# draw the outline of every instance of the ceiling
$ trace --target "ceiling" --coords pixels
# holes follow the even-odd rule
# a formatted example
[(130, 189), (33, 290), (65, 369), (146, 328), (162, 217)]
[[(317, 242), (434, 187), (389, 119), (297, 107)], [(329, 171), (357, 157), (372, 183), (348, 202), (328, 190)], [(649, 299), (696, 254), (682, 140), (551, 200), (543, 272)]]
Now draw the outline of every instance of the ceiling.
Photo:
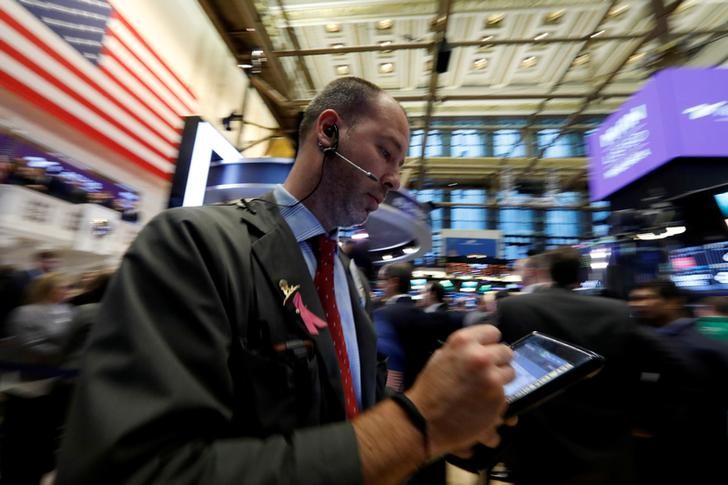
[[(300, 111), (324, 85), (341, 75), (356, 75), (376, 83), (397, 97), (408, 112), (413, 127), (428, 129), (434, 120), (469, 119), (516, 116), (527, 120), (527, 126), (538, 126), (540, 116), (558, 115), (566, 119), (559, 127), (563, 132), (583, 125), (586, 115), (611, 113), (657, 69), (671, 65), (728, 66), (728, 0), (346, 0), (326, 1), (294, 0), (198, 0), (278, 120), (283, 132), (294, 139)], [(535, 154), (519, 159), (409, 158), (403, 175), (408, 186), (421, 186), (426, 178), (444, 183), (455, 181), (477, 184), (496, 179), (506, 166), (519, 173), (545, 177), (559, 172), (562, 186), (584, 184), (586, 159), (542, 159)]]

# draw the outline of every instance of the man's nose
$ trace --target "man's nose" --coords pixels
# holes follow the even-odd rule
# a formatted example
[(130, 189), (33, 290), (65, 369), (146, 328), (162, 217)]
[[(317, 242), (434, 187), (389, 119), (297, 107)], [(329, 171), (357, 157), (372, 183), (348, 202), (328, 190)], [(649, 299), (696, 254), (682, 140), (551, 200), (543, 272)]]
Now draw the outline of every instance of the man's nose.
[(400, 171), (399, 169), (394, 172), (386, 174), (382, 179), (382, 182), (388, 190), (396, 190), (400, 188), (400, 184), (401, 178)]

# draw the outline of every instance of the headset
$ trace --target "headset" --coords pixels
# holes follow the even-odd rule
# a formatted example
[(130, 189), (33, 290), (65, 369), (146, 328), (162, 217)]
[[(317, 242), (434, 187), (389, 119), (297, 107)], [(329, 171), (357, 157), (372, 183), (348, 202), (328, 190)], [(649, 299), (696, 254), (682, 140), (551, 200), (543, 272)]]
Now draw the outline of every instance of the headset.
[(338, 128), (336, 124), (324, 127), (323, 133), (332, 140), (330, 146), (326, 147), (319, 143), (319, 147), (325, 156), (330, 154), (337, 156), (343, 160), (375, 182), (380, 182), (379, 178), (370, 172), (364, 169), (338, 152), (339, 136)]

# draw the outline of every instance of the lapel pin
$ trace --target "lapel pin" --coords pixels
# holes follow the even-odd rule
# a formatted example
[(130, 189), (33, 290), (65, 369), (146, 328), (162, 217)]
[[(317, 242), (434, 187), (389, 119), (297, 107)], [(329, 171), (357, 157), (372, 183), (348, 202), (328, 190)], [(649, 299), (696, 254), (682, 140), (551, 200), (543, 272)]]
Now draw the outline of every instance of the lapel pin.
[(292, 286), (288, 284), (287, 280), (281, 279), (279, 282), (279, 286), (284, 295), (283, 306), (285, 306), (288, 300), (300, 287), (300, 285), (292, 285)]

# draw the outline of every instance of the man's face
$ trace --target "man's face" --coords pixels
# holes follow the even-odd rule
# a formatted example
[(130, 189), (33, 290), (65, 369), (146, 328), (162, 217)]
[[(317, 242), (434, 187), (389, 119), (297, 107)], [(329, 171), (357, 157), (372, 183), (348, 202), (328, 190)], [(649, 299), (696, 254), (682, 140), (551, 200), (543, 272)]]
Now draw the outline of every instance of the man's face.
[(45, 273), (53, 272), (57, 270), (60, 266), (60, 259), (55, 256), (42, 256), (39, 261), (41, 270)]
[(344, 227), (360, 224), (366, 221), (368, 215), (379, 207), (389, 190), (398, 189), (400, 185), (400, 172), (407, 150), (409, 138), (409, 131), (407, 119), (400, 106), (390, 96), (380, 95), (368, 113), (361, 114), (354, 124), (342, 126), (339, 145), (339, 152), (363, 169), (375, 175), (380, 181), (375, 182), (338, 157), (330, 157), (325, 168), (326, 185), (330, 198), (333, 202), (330, 208), (336, 225)]
[(387, 277), (384, 268), (381, 268), (378, 274), (377, 283), (378, 288), (383, 292), (384, 298), (388, 298), (397, 294), (397, 286), (398, 280), (395, 278)]
[(629, 295), (629, 305), (633, 313), (637, 319), (644, 323), (656, 326), (660, 326), (669, 323), (673, 318), (673, 313), (674, 306), (671, 301), (661, 297), (656, 290), (645, 288), (639, 288), (631, 291)]

